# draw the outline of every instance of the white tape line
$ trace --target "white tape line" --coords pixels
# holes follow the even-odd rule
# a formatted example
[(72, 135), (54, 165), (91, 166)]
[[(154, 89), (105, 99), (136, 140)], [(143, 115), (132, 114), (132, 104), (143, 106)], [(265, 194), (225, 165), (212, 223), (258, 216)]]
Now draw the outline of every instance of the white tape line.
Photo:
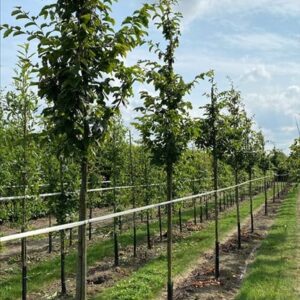
[[(16, 234), (3, 237), (0, 238), (0, 243), (34, 236), (73, 228), (89, 224), (102, 222), (106, 220), (118, 217), (123, 216), (142, 211), (147, 210), (174, 203), (190, 200), (204, 196), (225, 191), (248, 184), (250, 181), (248, 181), (232, 186), (216, 190), (210, 191), (195, 195), (188, 196), (172, 200), (136, 208), (127, 210), (122, 212), (119, 212), (98, 217), (81, 221), (50, 227), (45, 228)], [(273, 176), (268, 176), (250, 180), (253, 182), (259, 181)]]

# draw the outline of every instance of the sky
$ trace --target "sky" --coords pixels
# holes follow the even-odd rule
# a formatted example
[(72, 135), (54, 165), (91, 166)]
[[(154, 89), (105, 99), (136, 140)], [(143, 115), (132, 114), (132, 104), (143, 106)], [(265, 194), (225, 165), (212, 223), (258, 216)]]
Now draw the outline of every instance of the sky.
[[(235, 87), (241, 91), (244, 104), (249, 115), (254, 117), (256, 128), (262, 130), (266, 138), (268, 148), (276, 147), (286, 152), (293, 141), (298, 135), (296, 120), (300, 121), (300, 9), (299, 0), (180, 0), (177, 8), (183, 15), (180, 46), (176, 54), (176, 71), (182, 75), (188, 81), (198, 74), (213, 69), (216, 75), (216, 81), (220, 90), (229, 88), (229, 77), (234, 83)], [(1, 68), (0, 79), (1, 89), (10, 88), (13, 70), (17, 60), (16, 56), (18, 45), (25, 42), (24, 37), (3, 39), (1, 36), (1, 47), (0, 62)], [(16, 23), (10, 14), (14, 6), (20, 5), (27, 11), (35, 13), (44, 5), (53, 1), (47, 0), (0, 0), (1, 23)], [(202, 114), (199, 108), (209, 100), (202, 94), (209, 91), (209, 86), (207, 82), (201, 81), (187, 98), (193, 105), (192, 117), (196, 117)], [(120, 0), (113, 6), (113, 15), (119, 23), (147, 0)], [(126, 124), (131, 123), (136, 115), (134, 108), (142, 104), (139, 98), (139, 92), (146, 87), (136, 85), (135, 90), (135, 96), (129, 101), (129, 105), (123, 111), (123, 117)], [(127, 64), (133, 64), (139, 59), (152, 57), (144, 46), (132, 52), (127, 59)], [(162, 41), (161, 33), (151, 26), (148, 38), (158, 42)]]

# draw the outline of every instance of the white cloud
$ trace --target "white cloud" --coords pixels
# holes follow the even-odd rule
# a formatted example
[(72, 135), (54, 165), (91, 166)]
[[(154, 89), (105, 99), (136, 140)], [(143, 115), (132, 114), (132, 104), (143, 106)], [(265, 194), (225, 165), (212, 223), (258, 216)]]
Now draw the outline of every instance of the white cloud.
[(267, 69), (265, 65), (256, 65), (258, 66), (254, 66), (249, 70), (245, 71), (243, 75), (241, 76), (240, 80), (243, 81), (250, 81), (254, 82), (263, 79), (270, 80), (272, 76), (271, 75), (271, 74)]
[(287, 133), (296, 132), (297, 130), (296, 124), (295, 126), (284, 126), (280, 128), (281, 131), (285, 133)]
[(250, 33), (244, 32), (241, 34), (235, 34), (218, 36), (227, 44), (235, 48), (239, 48), (248, 50), (269, 51), (278, 51), (286, 49), (290, 51), (291, 50), (299, 50), (300, 46), (300, 42), (299, 37), (287, 37), (283, 36), (273, 33), (266, 32), (258, 33)]
[(276, 15), (287, 16), (296, 16), (300, 14), (300, 8), (298, 0), (242, 0), (238, 1), (234, 0), (181, 0), (179, 8), (185, 18), (185, 23), (188, 24), (197, 19), (205, 17), (212, 16), (216, 17), (220, 15), (238, 13), (242, 14), (245, 13), (253, 13), (253, 11), (265, 11)]
[(279, 91), (270, 92), (270, 89), (266, 89), (265, 94), (254, 93), (250, 93), (245, 95), (245, 100), (246, 104), (250, 109), (252, 111), (263, 110), (267, 110), (269, 116), (273, 112), (279, 113), (284, 116), (287, 116), (292, 118), (296, 118), (300, 111), (300, 86), (289, 86), (287, 89)]

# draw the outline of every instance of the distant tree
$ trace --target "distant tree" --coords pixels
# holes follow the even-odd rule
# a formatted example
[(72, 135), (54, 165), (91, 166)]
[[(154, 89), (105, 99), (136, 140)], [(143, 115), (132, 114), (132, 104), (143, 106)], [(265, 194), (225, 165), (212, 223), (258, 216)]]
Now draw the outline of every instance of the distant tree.
[[(233, 86), (227, 93), (227, 105), (228, 113), (226, 130), (227, 128), (227, 142), (225, 154), (227, 163), (232, 167), (234, 171), (235, 185), (239, 184), (239, 174), (245, 166), (246, 159), (247, 155), (247, 151), (246, 147), (249, 128), (250, 125), (245, 111), (241, 101), (241, 95), (239, 91), (235, 90)], [(238, 248), (241, 248), (241, 229), (240, 220), (239, 197), (239, 189), (237, 185), (235, 191), (235, 198), (237, 213), (237, 226)]]
[(265, 207), (265, 214), (266, 216), (268, 212), (267, 199), (267, 180), (266, 175), (267, 177), (267, 172), (270, 168), (270, 158), (266, 151), (265, 146), (265, 140), (263, 135), (262, 132), (258, 132), (259, 150), (258, 165), (261, 170), (262, 170), (264, 177), (264, 187)]
[(290, 147), (290, 154), (288, 159), (288, 163), (290, 172), (290, 178), (297, 183), (300, 182), (300, 138), (296, 139), (295, 139), (293, 143)]
[[(252, 182), (254, 170), (255, 167), (260, 160), (261, 149), (261, 145), (260, 141), (259, 134), (250, 128), (251, 124), (248, 128), (248, 134), (246, 142), (246, 154), (247, 152), (245, 167), (247, 174), (248, 172), (249, 186), (250, 208), (250, 224), (251, 232), (254, 232), (254, 226), (253, 205), (253, 186)], [(250, 120), (249, 118), (249, 122), (253, 122)]]

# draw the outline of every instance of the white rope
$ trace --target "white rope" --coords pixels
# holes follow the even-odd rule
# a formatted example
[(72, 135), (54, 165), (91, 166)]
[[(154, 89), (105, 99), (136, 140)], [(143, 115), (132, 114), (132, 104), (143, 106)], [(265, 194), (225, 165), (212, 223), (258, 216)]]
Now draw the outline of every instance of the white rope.
[(273, 176), (267, 176), (251, 180), (232, 186), (216, 190), (206, 192), (199, 194), (184, 197), (172, 200), (144, 206), (127, 210), (125, 211), (115, 213), (89, 219), (56, 226), (44, 228), (26, 232), (15, 234), (3, 237), (0, 238), (0, 243), (39, 235), (54, 232), (73, 228), (89, 224), (102, 222), (106, 220), (139, 212), (147, 210), (174, 203), (190, 200), (201, 197), (221, 192), (227, 191), (234, 188), (243, 186), (251, 182), (261, 181), (262, 180)]
[[(29, 199), (33, 199), (38, 197), (41, 198), (53, 197), (61, 195), (61, 193), (59, 192), (54, 192), (52, 193), (46, 193), (35, 195), (30, 195), (10, 196), (0, 197), (0, 202), (7, 202), (15, 200)], [(100, 188), (90, 189), (87, 190), (88, 193), (98, 192), (116, 190), (128, 189), (140, 187), (145, 187), (162, 186), (166, 184), (150, 184), (148, 185), (129, 185), (125, 186), (107, 187)], [(186, 180), (181, 182), (194, 182), (199, 180), (201, 179), (194, 179), (192, 180)], [(79, 190), (75, 192), (71, 192), (70, 194), (75, 194), (73, 193), (79, 192)]]

